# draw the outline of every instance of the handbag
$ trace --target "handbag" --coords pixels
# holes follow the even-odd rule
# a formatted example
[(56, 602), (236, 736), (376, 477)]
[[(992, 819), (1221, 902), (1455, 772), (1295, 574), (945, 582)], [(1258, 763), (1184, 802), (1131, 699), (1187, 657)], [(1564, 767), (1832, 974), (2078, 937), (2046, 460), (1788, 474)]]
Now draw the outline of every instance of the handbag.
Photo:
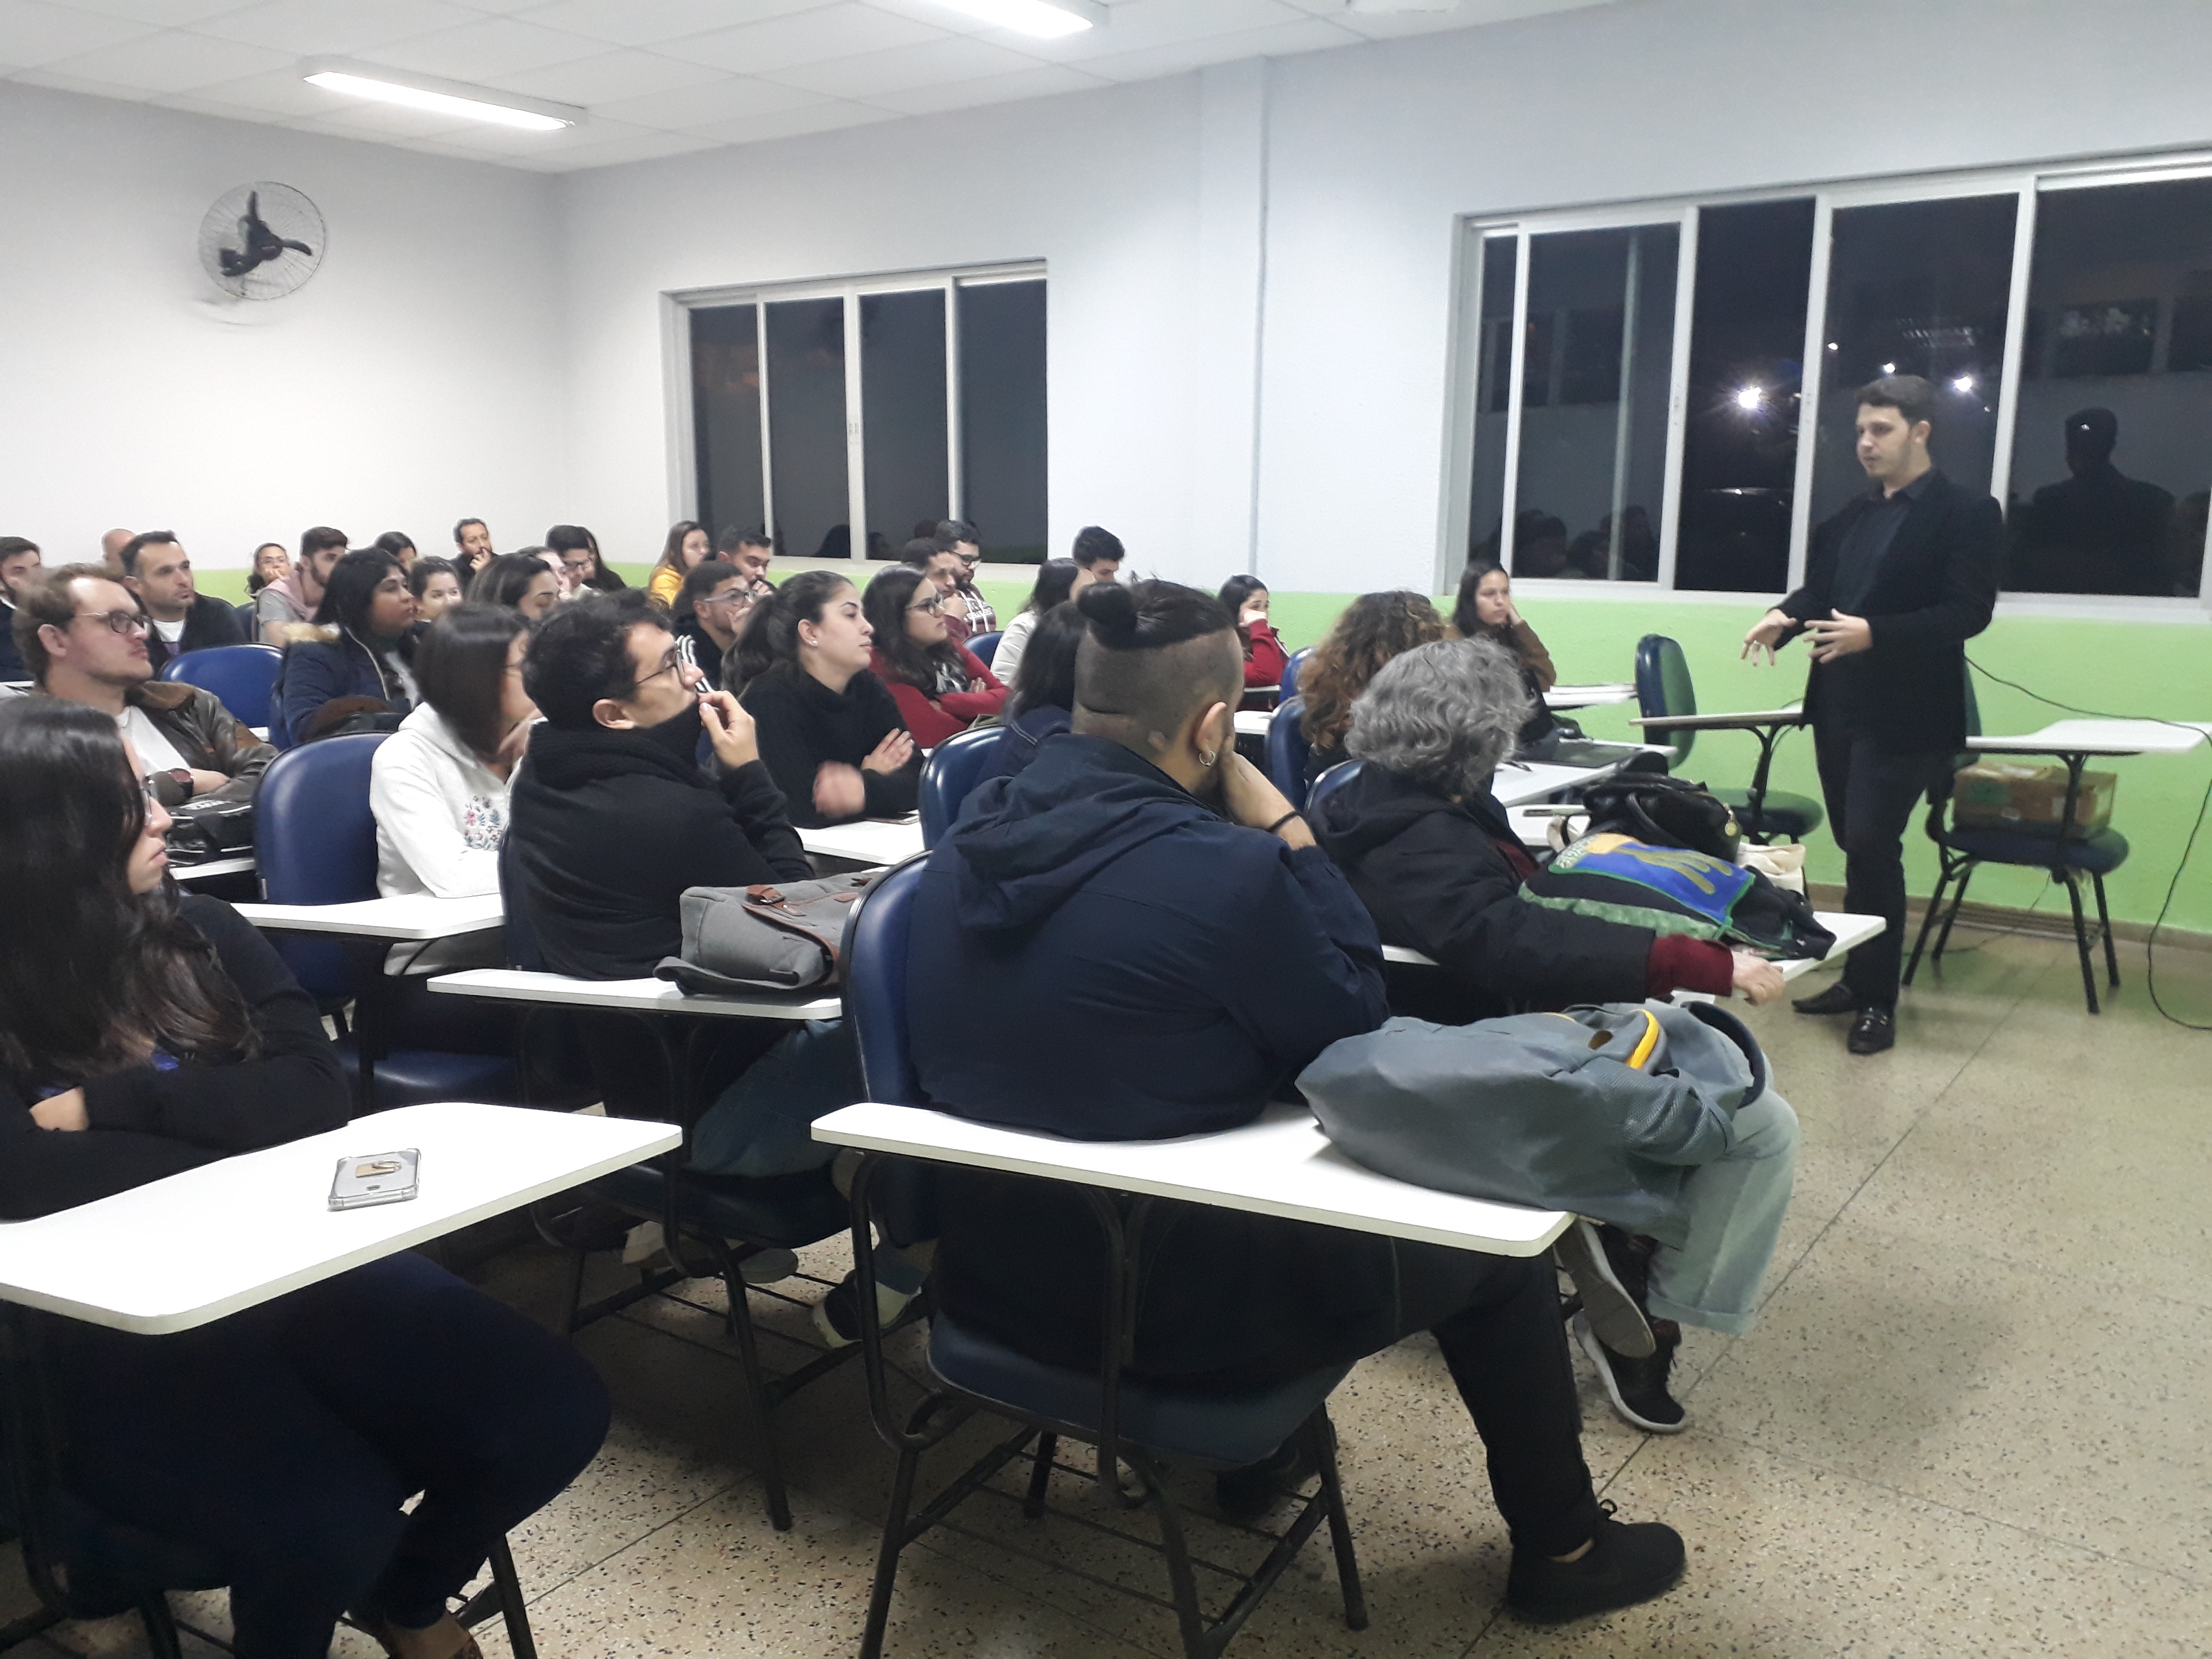
[(849, 872), (810, 882), (737, 887), (694, 887), (684, 890), (679, 901), (681, 955), (664, 957), (654, 969), (657, 977), (675, 982), (688, 994), (805, 990), (841, 978), (847, 935), (860, 898), (880, 874), (879, 871)]
[(1742, 834), (1731, 808), (1700, 784), (1663, 773), (1624, 772), (1583, 787), (1580, 794), (1589, 817), (1585, 835), (1612, 833), (1650, 845), (1687, 848), (1733, 865), (1736, 860)]
[(172, 823), (165, 840), (172, 864), (190, 865), (249, 854), (255, 849), (255, 805), (250, 800), (201, 799), (185, 802), (171, 809)]
[(1834, 935), (1820, 922), (1807, 896), (1780, 887), (1763, 873), (1692, 849), (1648, 844), (1616, 833), (1587, 835), (1563, 851), (1525, 884), (1522, 896), (1528, 902), (1650, 929), (1662, 935), (1684, 935), (1746, 948), (1775, 959), (1825, 958), (1835, 942)]

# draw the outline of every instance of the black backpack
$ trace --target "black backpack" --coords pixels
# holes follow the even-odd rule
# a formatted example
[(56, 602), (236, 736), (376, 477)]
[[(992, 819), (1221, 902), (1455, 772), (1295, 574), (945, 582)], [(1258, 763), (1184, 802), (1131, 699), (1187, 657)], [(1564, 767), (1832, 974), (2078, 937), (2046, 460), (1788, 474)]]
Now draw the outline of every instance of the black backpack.
[(1582, 787), (1581, 797), (1590, 820), (1584, 834), (1615, 833), (1650, 845), (1687, 848), (1734, 864), (1743, 836), (1731, 808), (1698, 783), (1668, 775), (1640, 771), (1621, 773)]

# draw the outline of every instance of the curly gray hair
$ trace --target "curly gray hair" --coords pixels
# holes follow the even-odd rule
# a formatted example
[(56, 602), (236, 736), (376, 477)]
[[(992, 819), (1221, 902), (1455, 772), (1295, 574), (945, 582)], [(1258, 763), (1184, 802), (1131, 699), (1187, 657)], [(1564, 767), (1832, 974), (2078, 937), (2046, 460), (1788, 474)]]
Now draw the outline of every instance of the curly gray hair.
[(1353, 757), (1372, 762), (1437, 794), (1454, 800), (1487, 787), (1498, 764), (1510, 754), (1533, 708), (1518, 660), (1509, 649), (1486, 639), (1454, 639), (1425, 645), (1396, 656), (1378, 672), (1354, 704), (1345, 749)]

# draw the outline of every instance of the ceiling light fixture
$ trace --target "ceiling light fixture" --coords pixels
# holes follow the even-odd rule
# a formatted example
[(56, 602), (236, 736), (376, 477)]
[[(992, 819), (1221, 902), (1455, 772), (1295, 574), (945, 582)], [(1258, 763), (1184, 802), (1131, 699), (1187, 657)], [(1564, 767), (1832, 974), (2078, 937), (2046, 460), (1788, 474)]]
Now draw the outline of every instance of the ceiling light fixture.
[(468, 85), (332, 58), (314, 58), (301, 66), (302, 77), (309, 82), (338, 93), (462, 119), (479, 121), (529, 131), (550, 132), (582, 123), (587, 117), (583, 108), (495, 92)]
[(937, 0), (937, 3), (983, 21), (1036, 38), (1059, 38), (1078, 33), (1109, 21), (1108, 9), (1096, 0)]

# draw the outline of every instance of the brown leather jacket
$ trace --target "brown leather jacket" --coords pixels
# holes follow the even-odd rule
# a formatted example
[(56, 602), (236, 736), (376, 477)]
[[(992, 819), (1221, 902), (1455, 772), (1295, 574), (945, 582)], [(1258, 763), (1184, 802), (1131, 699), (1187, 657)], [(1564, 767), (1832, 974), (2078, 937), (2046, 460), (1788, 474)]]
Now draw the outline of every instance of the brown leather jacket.
[[(246, 801), (253, 799), (262, 775), (278, 752), (236, 720), (213, 692), (181, 683), (155, 680), (131, 688), (125, 693), (125, 702), (141, 708), (169, 740), (191, 769), (226, 774), (228, 783), (197, 799)], [(163, 806), (174, 806), (188, 798), (188, 788), (167, 774), (155, 774), (155, 792)]]

